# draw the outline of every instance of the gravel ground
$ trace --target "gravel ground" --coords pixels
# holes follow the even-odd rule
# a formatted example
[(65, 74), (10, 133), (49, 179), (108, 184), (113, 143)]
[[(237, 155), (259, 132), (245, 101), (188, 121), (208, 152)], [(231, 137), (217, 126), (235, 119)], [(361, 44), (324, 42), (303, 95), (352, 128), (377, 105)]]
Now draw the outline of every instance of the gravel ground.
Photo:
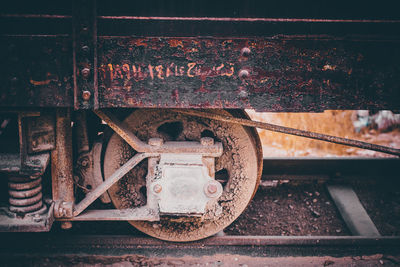
[(353, 182), (352, 185), (360, 200), (364, 207), (376, 226), (381, 235), (400, 235), (400, 189), (399, 182), (397, 182), (382, 179), (380, 182), (369, 182), (363, 181)]
[(285, 183), (274, 187), (260, 187), (257, 193), (244, 213), (232, 224), (224, 231), (230, 235), (294, 235), (298, 236), (303, 235), (348, 235), (349, 233), (345, 225), (340, 218), (337, 210), (329, 196), (323, 184), (313, 183), (297, 185), (289, 183)]

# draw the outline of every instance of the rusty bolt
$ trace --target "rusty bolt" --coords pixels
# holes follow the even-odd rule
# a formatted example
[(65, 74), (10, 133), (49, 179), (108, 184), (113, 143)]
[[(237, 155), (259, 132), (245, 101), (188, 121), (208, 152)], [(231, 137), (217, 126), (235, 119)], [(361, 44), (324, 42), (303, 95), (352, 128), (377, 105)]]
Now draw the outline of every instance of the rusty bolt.
[(32, 140), (32, 147), (35, 147), (33, 148), (37, 147), (38, 143), (37, 144), (37, 140)]
[(214, 143), (214, 139), (210, 137), (202, 137), (200, 140), (201, 145), (206, 146), (212, 146)]
[(249, 75), (249, 71), (245, 69), (241, 69), (239, 72), (239, 78), (244, 79), (248, 77)]
[(153, 187), (153, 191), (156, 193), (160, 193), (162, 190), (162, 186), (159, 184), (155, 184)]
[(83, 25), (82, 27), (82, 31), (85, 32), (86, 32), (90, 29), (89, 28), (87, 25)]
[(91, 92), (86, 90), (82, 92), (82, 99), (85, 101), (89, 101), (91, 96)]
[(148, 144), (152, 146), (161, 146), (164, 142), (162, 138), (151, 138), (148, 140)]
[(65, 221), (61, 223), (61, 227), (63, 230), (67, 230), (72, 228), (72, 222), (68, 221)]
[(38, 222), (42, 221), (42, 219), (40, 215), (39, 214), (35, 214), (33, 217), (34, 222)]
[(86, 45), (85, 45), (81, 47), (81, 50), (86, 53), (89, 51), (89, 47)]
[(81, 71), (82, 76), (85, 78), (85, 79), (89, 77), (90, 73), (90, 69), (88, 68), (83, 68)]
[(241, 90), (238, 94), (239, 97), (243, 99), (248, 98), (248, 94), (249, 96), (248, 92), (244, 91), (245, 90)]
[(218, 190), (218, 188), (216, 184), (212, 183), (211, 183), (207, 185), (207, 193), (211, 195), (215, 194)]
[(87, 159), (83, 159), (81, 162), (81, 166), (85, 167), (88, 166), (89, 162)]
[(243, 47), (241, 50), (241, 55), (245, 57), (248, 57), (250, 55), (251, 51), (248, 47)]

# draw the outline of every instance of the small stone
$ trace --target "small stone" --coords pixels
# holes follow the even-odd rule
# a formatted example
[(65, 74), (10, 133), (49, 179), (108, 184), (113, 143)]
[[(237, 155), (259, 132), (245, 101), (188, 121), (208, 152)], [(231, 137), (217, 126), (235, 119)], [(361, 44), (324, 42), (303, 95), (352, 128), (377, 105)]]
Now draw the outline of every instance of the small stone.
[(288, 197), (292, 197), (292, 194), (288, 194)]
[(320, 196), (320, 194), (317, 190), (315, 193), (316, 196)]
[(343, 232), (341, 231), (343, 230), (339, 229), (334, 230), (338, 233)]
[(318, 200), (317, 199), (313, 199), (313, 203), (316, 203)]
[(335, 264), (334, 263), (334, 261), (328, 260), (326, 260), (323, 264), (323, 266), (327, 266)]
[(275, 203), (277, 203), (279, 201), (276, 199), (272, 201)]
[(324, 203), (327, 205), (330, 205), (330, 202), (328, 201)]
[(376, 255), (365, 256), (361, 256), (361, 259), (366, 260), (377, 260), (382, 259), (383, 255), (384, 254), (374, 254)]
[(293, 210), (295, 208), (293, 206), (289, 204), (288, 207)]
[(320, 218), (320, 213), (314, 210), (311, 210), (313, 216), (318, 218), (319, 216)]
[(379, 260), (379, 262), (382, 266), (384, 264), (383, 260)]
[(306, 205), (309, 205), (311, 203), (308, 201), (306, 201)]

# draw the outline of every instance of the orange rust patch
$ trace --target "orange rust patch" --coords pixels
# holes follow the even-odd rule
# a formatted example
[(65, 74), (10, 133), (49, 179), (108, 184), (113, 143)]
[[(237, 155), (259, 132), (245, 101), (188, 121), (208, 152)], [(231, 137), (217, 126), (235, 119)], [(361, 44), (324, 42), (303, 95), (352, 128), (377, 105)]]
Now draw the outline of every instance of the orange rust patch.
[(30, 83), (36, 86), (43, 85), (48, 85), (51, 81), (50, 79), (42, 81), (37, 81), (30, 79)]
[(133, 38), (135, 39), (130, 40), (130, 44), (134, 46), (141, 46), (146, 47), (149, 45), (146, 43), (146, 39), (137, 39)]
[(183, 45), (182, 40), (173, 39), (169, 39), (168, 42), (170, 47), (183, 47)]

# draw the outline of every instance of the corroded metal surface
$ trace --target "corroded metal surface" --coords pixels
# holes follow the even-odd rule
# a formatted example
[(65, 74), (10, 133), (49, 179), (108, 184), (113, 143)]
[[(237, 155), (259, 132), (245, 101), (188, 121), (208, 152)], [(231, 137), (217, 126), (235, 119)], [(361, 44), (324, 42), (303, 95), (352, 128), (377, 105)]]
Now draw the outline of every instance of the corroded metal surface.
[(88, 0), (84, 1), (72, 1), (73, 21), (73, 57), (74, 79), (74, 105), (75, 109), (89, 108), (91, 107), (98, 108), (97, 77), (97, 47), (96, 2), (95, 0)]
[(94, 112), (111, 128), (137, 152), (156, 153), (199, 153), (203, 155), (203, 156), (216, 157), (220, 156), (222, 154), (223, 150), (222, 144), (220, 142), (207, 146), (200, 144), (200, 142), (193, 142), (189, 141), (185, 142), (166, 142), (159, 145), (146, 144), (142, 141), (134, 134), (129, 130), (129, 126), (124, 123), (120, 122), (113, 114), (107, 111), (103, 110), (98, 110)]
[(56, 114), (56, 149), (51, 152), (51, 164), (52, 186), (53, 201), (62, 201), (71, 203), (75, 201), (74, 194), (72, 152), (72, 134), (70, 114), (70, 109), (57, 109)]
[(72, 69), (72, 43), (70, 38), (65, 36), (39, 36), (34, 37), (22, 36), (0, 36), (0, 57), (3, 63), (0, 67), (1, 74), (0, 79), (0, 106), (5, 107), (64, 107), (72, 105), (73, 88)]
[[(196, 108), (252, 108), (265, 111), (320, 111), (326, 109), (373, 109), (382, 108), (397, 109), (400, 97), (400, 81), (398, 61), (400, 54), (398, 42), (391, 43), (321, 40), (276, 40), (259, 38), (253, 39), (181, 38), (115, 38), (99, 38), (99, 91), (100, 107), (173, 107)], [(250, 52), (244, 54), (242, 50), (247, 48)]]
[(77, 216), (99, 197), (103, 194), (120, 179), (141, 161), (146, 158), (153, 155), (144, 153), (139, 153), (133, 157), (126, 163), (109, 177), (100, 185), (92, 191), (87, 194), (85, 198), (75, 205), (73, 213), (73, 216)]
[[(390, 109), (399, 110), (400, 85), (399, 66), (400, 52), (398, 40), (368, 38), (368, 31), (366, 27), (361, 37), (335, 38), (322, 32), (318, 35), (288, 35), (241, 37), (239, 33), (226, 37), (194, 37), (178, 38), (166, 37), (98, 36), (97, 69), (90, 48), (85, 60), (86, 46), (75, 40), (75, 48), (82, 62), (76, 65), (75, 77), (82, 88), (75, 92), (76, 108), (94, 108), (96, 77), (99, 84), (99, 107), (162, 107), (209, 108), (252, 108), (262, 111), (320, 111), (328, 109)], [(52, 36), (1, 36), (0, 53), (5, 62), (2, 66), (0, 106), (38, 107), (73, 106), (72, 38), (64, 35)], [(87, 80), (83, 79), (85, 67), (89, 70)], [(153, 20), (143, 20), (146, 25), (151, 25)], [(20, 94), (29, 96), (21, 99)], [(250, 52), (242, 53), (247, 48)], [(119, 22), (126, 20), (120, 17)]]

